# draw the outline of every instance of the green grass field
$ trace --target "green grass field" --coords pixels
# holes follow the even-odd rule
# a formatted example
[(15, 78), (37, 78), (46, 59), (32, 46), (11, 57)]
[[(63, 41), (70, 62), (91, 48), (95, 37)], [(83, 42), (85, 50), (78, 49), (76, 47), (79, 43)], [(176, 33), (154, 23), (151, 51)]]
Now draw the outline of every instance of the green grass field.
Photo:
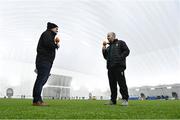
[(180, 100), (173, 100), (141, 101), (129, 101), (129, 106), (121, 106), (119, 101), (117, 105), (113, 106), (103, 105), (108, 101), (92, 100), (45, 100), (45, 102), (49, 103), (50, 106), (46, 107), (42, 107), (32, 106), (31, 104), (31, 100), (26, 99), (0, 99), (0, 119), (22, 119), (20, 118), (29, 119), (54, 119), (58, 118), (71, 119), (106, 119), (114, 119), (118, 118), (129, 119), (167, 119), (171, 118), (172, 119), (176, 119), (180, 118)]

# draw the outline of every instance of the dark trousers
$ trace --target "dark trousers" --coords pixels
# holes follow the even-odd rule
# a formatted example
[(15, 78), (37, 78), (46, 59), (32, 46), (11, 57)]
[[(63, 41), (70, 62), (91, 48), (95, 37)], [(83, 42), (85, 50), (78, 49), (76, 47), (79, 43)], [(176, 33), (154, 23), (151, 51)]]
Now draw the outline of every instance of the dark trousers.
[(41, 96), (42, 89), (46, 82), (47, 82), (50, 72), (52, 65), (51, 63), (47, 62), (44, 62), (36, 64), (37, 73), (37, 77), (34, 85), (33, 92), (33, 102), (39, 102), (37, 101), (43, 102)]
[(108, 72), (109, 82), (111, 93), (111, 101), (114, 103), (116, 103), (117, 95), (117, 82), (120, 88), (120, 92), (122, 96), (123, 101), (124, 100), (128, 100), (129, 96), (128, 93), (128, 89), (126, 83), (125, 75), (124, 74), (124, 70), (120, 69), (122, 68), (116, 67), (118, 68), (114, 68), (108, 69)]

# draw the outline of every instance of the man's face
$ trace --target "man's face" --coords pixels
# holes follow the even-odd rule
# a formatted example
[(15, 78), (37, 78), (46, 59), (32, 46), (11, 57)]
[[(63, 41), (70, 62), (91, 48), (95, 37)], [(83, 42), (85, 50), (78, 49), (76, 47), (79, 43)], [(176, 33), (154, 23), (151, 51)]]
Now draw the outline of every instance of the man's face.
[(115, 37), (113, 33), (108, 33), (107, 36), (107, 38), (110, 43), (114, 41)]
[(50, 30), (56, 33), (58, 33), (58, 27), (54, 28), (53, 28)]

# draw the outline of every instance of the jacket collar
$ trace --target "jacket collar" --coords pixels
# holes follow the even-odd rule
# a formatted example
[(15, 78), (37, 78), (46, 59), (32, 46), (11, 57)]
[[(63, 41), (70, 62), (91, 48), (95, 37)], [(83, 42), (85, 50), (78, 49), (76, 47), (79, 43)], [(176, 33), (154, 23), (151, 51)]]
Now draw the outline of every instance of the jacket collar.
[(49, 29), (45, 30), (51, 33), (51, 35), (56, 36), (58, 34), (54, 32)]
[(115, 40), (111, 43), (109, 43), (110, 45), (115, 43), (119, 40), (117, 39), (113, 39)]

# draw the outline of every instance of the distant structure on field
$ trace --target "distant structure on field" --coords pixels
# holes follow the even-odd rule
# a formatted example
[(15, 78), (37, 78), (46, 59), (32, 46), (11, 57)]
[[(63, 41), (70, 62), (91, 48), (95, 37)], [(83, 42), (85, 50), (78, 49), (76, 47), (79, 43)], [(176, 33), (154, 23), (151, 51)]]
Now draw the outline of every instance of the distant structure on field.
[(6, 90), (6, 94), (8, 98), (11, 98), (13, 96), (14, 92), (12, 88), (9, 88)]
[(141, 98), (142, 99), (154, 98), (159, 99), (164, 99), (162, 98), (169, 99), (180, 99), (180, 84), (170, 84), (172, 85), (167, 85), (151, 86), (147, 86), (137, 87), (131, 88), (129, 89), (129, 93), (130, 97), (134, 97), (136, 96)]
[(60, 75), (51, 74), (51, 75), (48, 80), (47, 84), (43, 89), (43, 98), (52, 99), (70, 99), (70, 89), (71, 85), (72, 77), (68, 76)]

